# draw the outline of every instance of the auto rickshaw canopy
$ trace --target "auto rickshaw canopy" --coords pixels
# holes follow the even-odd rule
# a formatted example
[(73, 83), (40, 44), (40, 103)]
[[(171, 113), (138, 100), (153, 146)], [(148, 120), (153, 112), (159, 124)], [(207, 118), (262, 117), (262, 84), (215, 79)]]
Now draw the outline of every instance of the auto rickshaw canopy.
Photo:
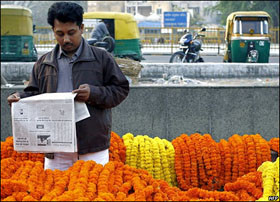
[(32, 15), (32, 11), (28, 8), (17, 5), (1, 5), (1, 36), (12, 36), (10, 35), (17, 36), (33, 36), (33, 28)]
[(86, 12), (88, 13), (84, 13), (83, 18), (86, 19), (113, 19), (115, 24), (115, 40), (132, 39), (138, 39), (139, 37), (139, 31), (136, 20), (134, 18), (131, 14), (126, 13), (114, 12)]
[(235, 19), (235, 18), (240, 17), (264, 17), (268, 19), (269, 22), (271, 19), (271, 17), (267, 12), (263, 11), (237, 11), (232, 13), (227, 17), (226, 26), (225, 36), (225, 40), (227, 41), (231, 38), (229, 36), (232, 34), (233, 30), (233, 23)]

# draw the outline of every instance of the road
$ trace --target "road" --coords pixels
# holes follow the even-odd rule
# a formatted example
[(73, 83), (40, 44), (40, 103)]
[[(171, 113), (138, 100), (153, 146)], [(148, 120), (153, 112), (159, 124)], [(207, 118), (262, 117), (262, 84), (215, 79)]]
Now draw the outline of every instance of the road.
[[(142, 62), (149, 63), (169, 63), (169, 58), (170, 60), (171, 55), (144, 55), (142, 56), (146, 59), (144, 60), (142, 60)], [(223, 59), (223, 56), (202, 56), (205, 62), (211, 62), (222, 63)], [(270, 57), (269, 62), (272, 63), (279, 63), (279, 56), (272, 56), (274, 57)], [(38, 58), (40, 58), (43, 54), (44, 53), (40, 52), (38, 54)]]
[[(145, 60), (142, 60), (142, 62), (149, 63), (169, 63), (169, 58), (170, 60), (171, 55), (144, 55)], [(223, 59), (223, 56), (202, 56), (205, 62), (211, 62), (222, 63)], [(272, 63), (279, 63), (279, 56), (277, 57), (270, 57), (269, 62)]]

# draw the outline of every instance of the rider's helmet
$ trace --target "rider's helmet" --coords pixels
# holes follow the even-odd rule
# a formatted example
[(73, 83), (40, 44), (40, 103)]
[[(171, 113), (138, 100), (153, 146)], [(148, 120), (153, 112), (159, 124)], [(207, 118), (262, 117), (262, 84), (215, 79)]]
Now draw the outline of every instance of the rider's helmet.
[(187, 34), (186, 34), (184, 38), (185, 40), (184, 41), (185, 46), (186, 45), (191, 41), (193, 40), (192, 36), (193, 35), (189, 33)]

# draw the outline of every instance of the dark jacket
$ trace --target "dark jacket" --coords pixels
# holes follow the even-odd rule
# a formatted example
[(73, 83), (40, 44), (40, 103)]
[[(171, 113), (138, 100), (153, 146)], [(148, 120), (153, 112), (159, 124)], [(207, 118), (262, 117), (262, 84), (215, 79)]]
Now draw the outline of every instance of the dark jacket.
[[(81, 54), (74, 63), (72, 68), (73, 88), (76, 89), (82, 84), (90, 84), (90, 96), (88, 101), (86, 104), (90, 113), (90, 117), (81, 121), (76, 123), (78, 151), (79, 154), (83, 154), (100, 151), (109, 148), (110, 144), (110, 136), (112, 123), (111, 108), (116, 106), (122, 102), (127, 97), (129, 90), (129, 83), (117, 64), (111, 55), (105, 51), (87, 44), (86, 40), (82, 40), (83, 46)], [(58, 71), (57, 56), (59, 48), (59, 45), (58, 44), (52, 51), (45, 54), (34, 64), (30, 79), (29, 84), (20, 95), (22, 97), (26, 97), (43, 93), (54, 93), (57, 89)]]

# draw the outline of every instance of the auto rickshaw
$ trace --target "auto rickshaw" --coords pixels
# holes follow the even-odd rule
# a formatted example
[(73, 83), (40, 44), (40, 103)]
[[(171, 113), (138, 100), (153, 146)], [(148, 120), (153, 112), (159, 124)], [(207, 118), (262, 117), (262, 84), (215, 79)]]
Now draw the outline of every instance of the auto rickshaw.
[[(97, 20), (106, 19), (110, 20), (110, 26), (108, 30), (111, 37), (113, 37), (115, 41), (115, 45), (113, 53), (115, 57), (126, 58), (124, 57), (133, 59), (137, 61), (141, 61), (143, 59), (141, 49), (139, 34), (139, 30), (136, 21), (132, 15), (127, 13), (113, 12), (88, 12), (83, 15), (85, 27), (86, 27), (92, 23), (92, 25), (96, 24)], [(96, 22), (92, 21), (95, 20)]]
[(271, 17), (267, 12), (261, 11), (240, 11), (231, 13), (227, 18), (225, 37), (226, 45), (226, 49), (224, 57), (224, 62), (261, 63), (269, 63), (270, 45), (269, 24)]
[(32, 13), (30, 9), (21, 6), (15, 5), (1, 5), (1, 61), (36, 61), (38, 56), (33, 40), (33, 28)]

